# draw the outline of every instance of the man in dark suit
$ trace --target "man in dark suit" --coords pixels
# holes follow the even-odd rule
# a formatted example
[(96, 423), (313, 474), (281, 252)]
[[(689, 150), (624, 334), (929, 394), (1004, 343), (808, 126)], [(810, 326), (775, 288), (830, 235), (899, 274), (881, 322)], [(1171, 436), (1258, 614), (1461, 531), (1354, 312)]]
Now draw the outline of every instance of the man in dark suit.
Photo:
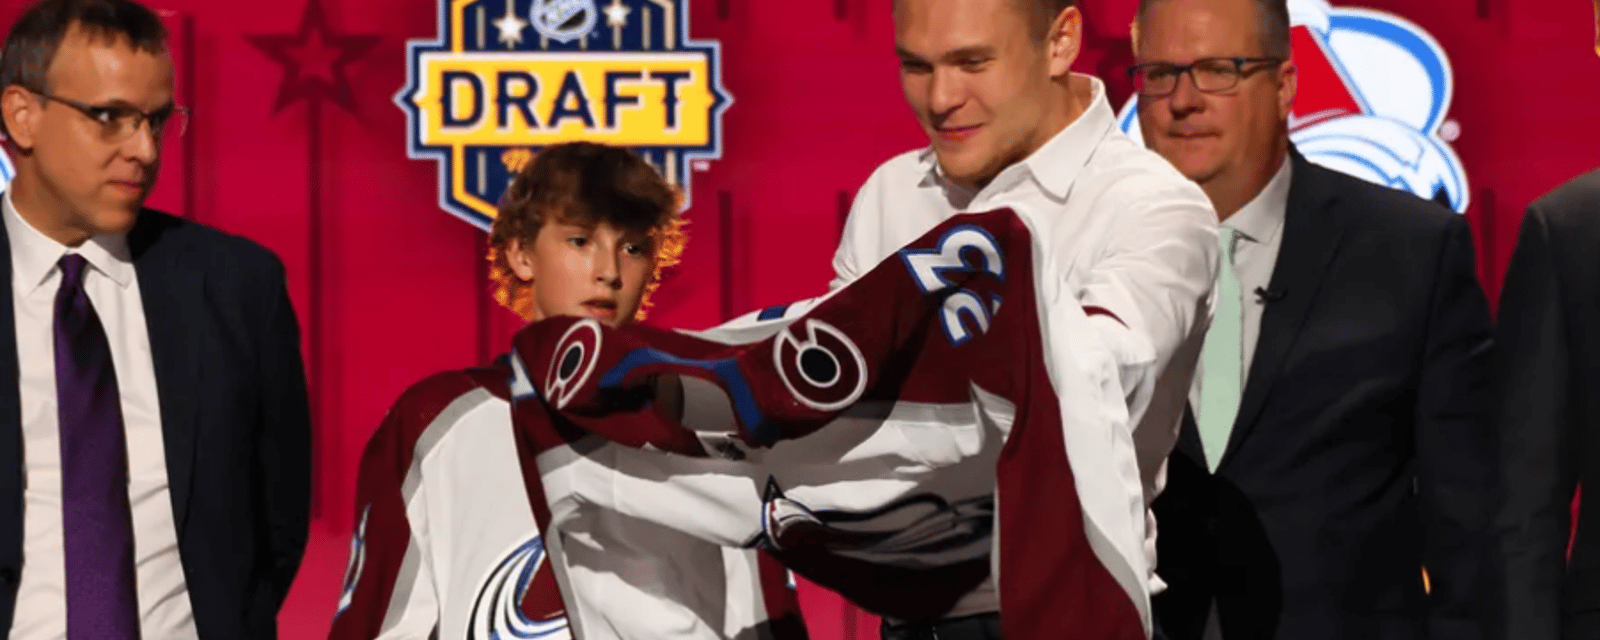
[[(1500, 298), (1497, 337), (1506, 374), (1507, 391), (1501, 426), (1502, 495), (1496, 519), (1501, 545), (1508, 638), (1535, 640), (1600, 638), (1600, 507), (1600, 389), (1600, 269), (1600, 169), (1574, 178), (1533, 203), (1526, 212)], [(1584, 487), (1569, 564), (1566, 552), (1572, 529), (1571, 501), (1579, 484)]]
[[(1530, 205), (1523, 217), (1519, 239), (1503, 284), (1498, 310), (1497, 339), (1507, 387), (1500, 429), (1501, 492), (1494, 525), (1499, 535), (1505, 618), (1503, 638), (1510, 640), (1600, 639), (1600, 507), (1600, 428), (1600, 337), (1593, 328), (1600, 325), (1600, 168), (1566, 182)], [(1600, 56), (1600, 0), (1595, 0), (1595, 52)], [(1580, 485), (1589, 489), (1577, 505), (1577, 526), (1574, 532), (1572, 504)]]
[(1135, 43), (1140, 126), (1148, 144), (1204, 189), (1218, 210), (1223, 254), (1214, 291), (1215, 310), (1165, 490), (1156, 500), (1158, 574), (1169, 587), (1153, 601), (1158, 625), (1167, 638), (1320, 640), (1441, 638), (1469, 640), (1483, 635), (1494, 479), (1492, 327), (1486, 301), (1474, 274), (1472, 241), (1464, 220), (1435, 204), (1311, 164), (1288, 143), (1287, 122), (1297, 87), (1284, 0), (1146, 0), (1141, 3)]
[(185, 114), (173, 102), (173, 70), (161, 21), (149, 10), (128, 0), (42, 0), (15, 22), (0, 53), (0, 110), (17, 174), (1, 199), (0, 278), (10, 292), (0, 310), (0, 629), (13, 639), (275, 639), (275, 617), (300, 561), (307, 533), (309, 486), (309, 417), (296, 323), (278, 258), (256, 244), (141, 206), (155, 180), (162, 138), (181, 134)]

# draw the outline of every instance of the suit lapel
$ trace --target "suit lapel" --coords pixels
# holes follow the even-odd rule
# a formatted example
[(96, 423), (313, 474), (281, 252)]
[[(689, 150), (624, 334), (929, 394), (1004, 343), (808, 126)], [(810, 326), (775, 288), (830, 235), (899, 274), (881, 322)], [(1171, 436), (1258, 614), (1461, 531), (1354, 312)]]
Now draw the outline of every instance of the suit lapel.
[(1199, 435), (1196, 418), (1193, 413), (1192, 406), (1186, 402), (1180, 424), (1179, 436), (1175, 446), (1175, 451), (1190, 458), (1202, 469), (1208, 468), (1202, 441)]
[(0, 565), (11, 567), (19, 566), (21, 560), (23, 529), (23, 439), (20, 402), (20, 370), (13, 303), (12, 284), (12, 260), (8, 235), (4, 224), (0, 224), (0, 282), (4, 283), (5, 298), (0, 303), (0, 522), (7, 523), (6, 529), (0, 532)]
[(1311, 164), (1291, 145), (1292, 176), (1282, 240), (1268, 289), (1282, 293), (1282, 298), (1267, 305), (1262, 315), (1257, 342), (1237, 416), (1219, 469), (1226, 464), (1256, 423), (1287, 356), (1298, 338), (1341, 241), (1345, 225), (1343, 218), (1330, 210), (1337, 197), (1326, 175), (1328, 170)]
[(152, 212), (143, 212), (130, 238), (150, 342), (159, 398), (165, 457), (173, 506), (173, 515), (180, 534), (186, 518), (192, 478), (198, 406), (201, 401), (199, 336), (195, 335), (195, 318), (202, 313), (204, 274), (202, 270), (184, 265), (185, 252), (171, 241), (159, 243), (168, 222)]

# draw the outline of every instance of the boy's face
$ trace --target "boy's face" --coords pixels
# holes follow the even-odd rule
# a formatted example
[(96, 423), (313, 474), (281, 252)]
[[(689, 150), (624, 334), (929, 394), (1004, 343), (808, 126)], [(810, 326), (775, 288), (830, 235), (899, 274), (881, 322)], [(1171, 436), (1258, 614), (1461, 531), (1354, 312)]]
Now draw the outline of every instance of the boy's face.
[(626, 231), (607, 223), (590, 226), (580, 223), (551, 220), (544, 224), (533, 242), (527, 245), (515, 243), (510, 247), (509, 263), (518, 276), (532, 284), (535, 320), (562, 315), (593, 318), (609, 326), (615, 327), (632, 321), (641, 303), (644, 290), (654, 271), (654, 258), (649, 236)]

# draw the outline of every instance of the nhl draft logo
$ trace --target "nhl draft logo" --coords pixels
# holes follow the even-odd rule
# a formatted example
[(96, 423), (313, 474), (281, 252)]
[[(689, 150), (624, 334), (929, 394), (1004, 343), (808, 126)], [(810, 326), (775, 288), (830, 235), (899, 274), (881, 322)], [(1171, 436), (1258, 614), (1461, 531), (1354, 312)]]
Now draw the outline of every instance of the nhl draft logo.
[(15, 171), (9, 159), (9, 154), (0, 150), (0, 192), (8, 188), (10, 180), (14, 177)]
[[(1290, 0), (1293, 54), (1299, 73), (1298, 92), (1289, 122), (1291, 139), (1308, 159), (1321, 165), (1432, 200), (1463, 213), (1469, 205), (1469, 191), (1464, 168), (1448, 142), (1457, 132), (1455, 122), (1445, 122), (1453, 91), (1452, 70), (1443, 49), (1430, 35), (1415, 24), (1392, 14), (1363, 8), (1333, 7), (1325, 0)], [(1137, 120), (1135, 96), (1118, 116), (1121, 129), (1142, 143)]]
[(539, 535), (534, 535), (505, 552), (480, 584), (469, 618), (466, 640), (570, 640), (571, 634), (563, 605), (542, 539)]
[[(570, 43), (584, 36), (594, 28), (596, 21), (596, 5), (592, 2), (581, 0), (534, 0), (531, 13), (532, 25), (540, 34), (563, 43)], [(564, 26), (570, 24), (574, 26)]]
[(408, 43), (408, 84), (394, 98), (408, 116), (408, 155), (415, 159), (434, 159), (439, 165), (441, 208), (486, 230), (492, 222), (498, 201), (511, 178), (544, 147), (561, 142), (589, 141), (630, 147), (684, 192), (685, 208), (690, 203), (690, 175), (695, 161), (720, 158), (721, 116), (733, 100), (721, 86), (718, 42), (689, 40), (687, 0), (440, 0), (439, 38)]

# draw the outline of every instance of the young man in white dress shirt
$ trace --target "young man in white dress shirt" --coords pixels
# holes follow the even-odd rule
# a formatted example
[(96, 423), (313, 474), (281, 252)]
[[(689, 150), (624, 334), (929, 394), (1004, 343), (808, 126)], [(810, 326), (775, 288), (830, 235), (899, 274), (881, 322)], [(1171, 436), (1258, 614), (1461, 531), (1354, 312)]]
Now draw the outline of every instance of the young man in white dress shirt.
[[(1079, 497), (1087, 503), (1153, 499), (1163, 483), (1163, 460), (1172, 447), (1208, 317), (1207, 301), (1217, 257), (1215, 215), (1205, 194), (1160, 158), (1118, 132), (1101, 80), (1069, 71), (1081, 46), (1082, 16), (1074, 0), (896, 0), (896, 46), (905, 96), (932, 145), (897, 156), (878, 168), (858, 193), (834, 260), (836, 288), (852, 280), (905, 243), (952, 215), (1011, 206), (1029, 211), (1044, 225), (1045, 249), (1118, 360), (1134, 433), (1129, 447), (1136, 450), (1143, 487), (1123, 487), (1118, 495)], [(997, 599), (991, 585), (976, 589), (939, 620), (884, 620), (884, 638), (998, 638)], [(1154, 526), (1150, 523), (1138, 544), (1153, 556)]]

